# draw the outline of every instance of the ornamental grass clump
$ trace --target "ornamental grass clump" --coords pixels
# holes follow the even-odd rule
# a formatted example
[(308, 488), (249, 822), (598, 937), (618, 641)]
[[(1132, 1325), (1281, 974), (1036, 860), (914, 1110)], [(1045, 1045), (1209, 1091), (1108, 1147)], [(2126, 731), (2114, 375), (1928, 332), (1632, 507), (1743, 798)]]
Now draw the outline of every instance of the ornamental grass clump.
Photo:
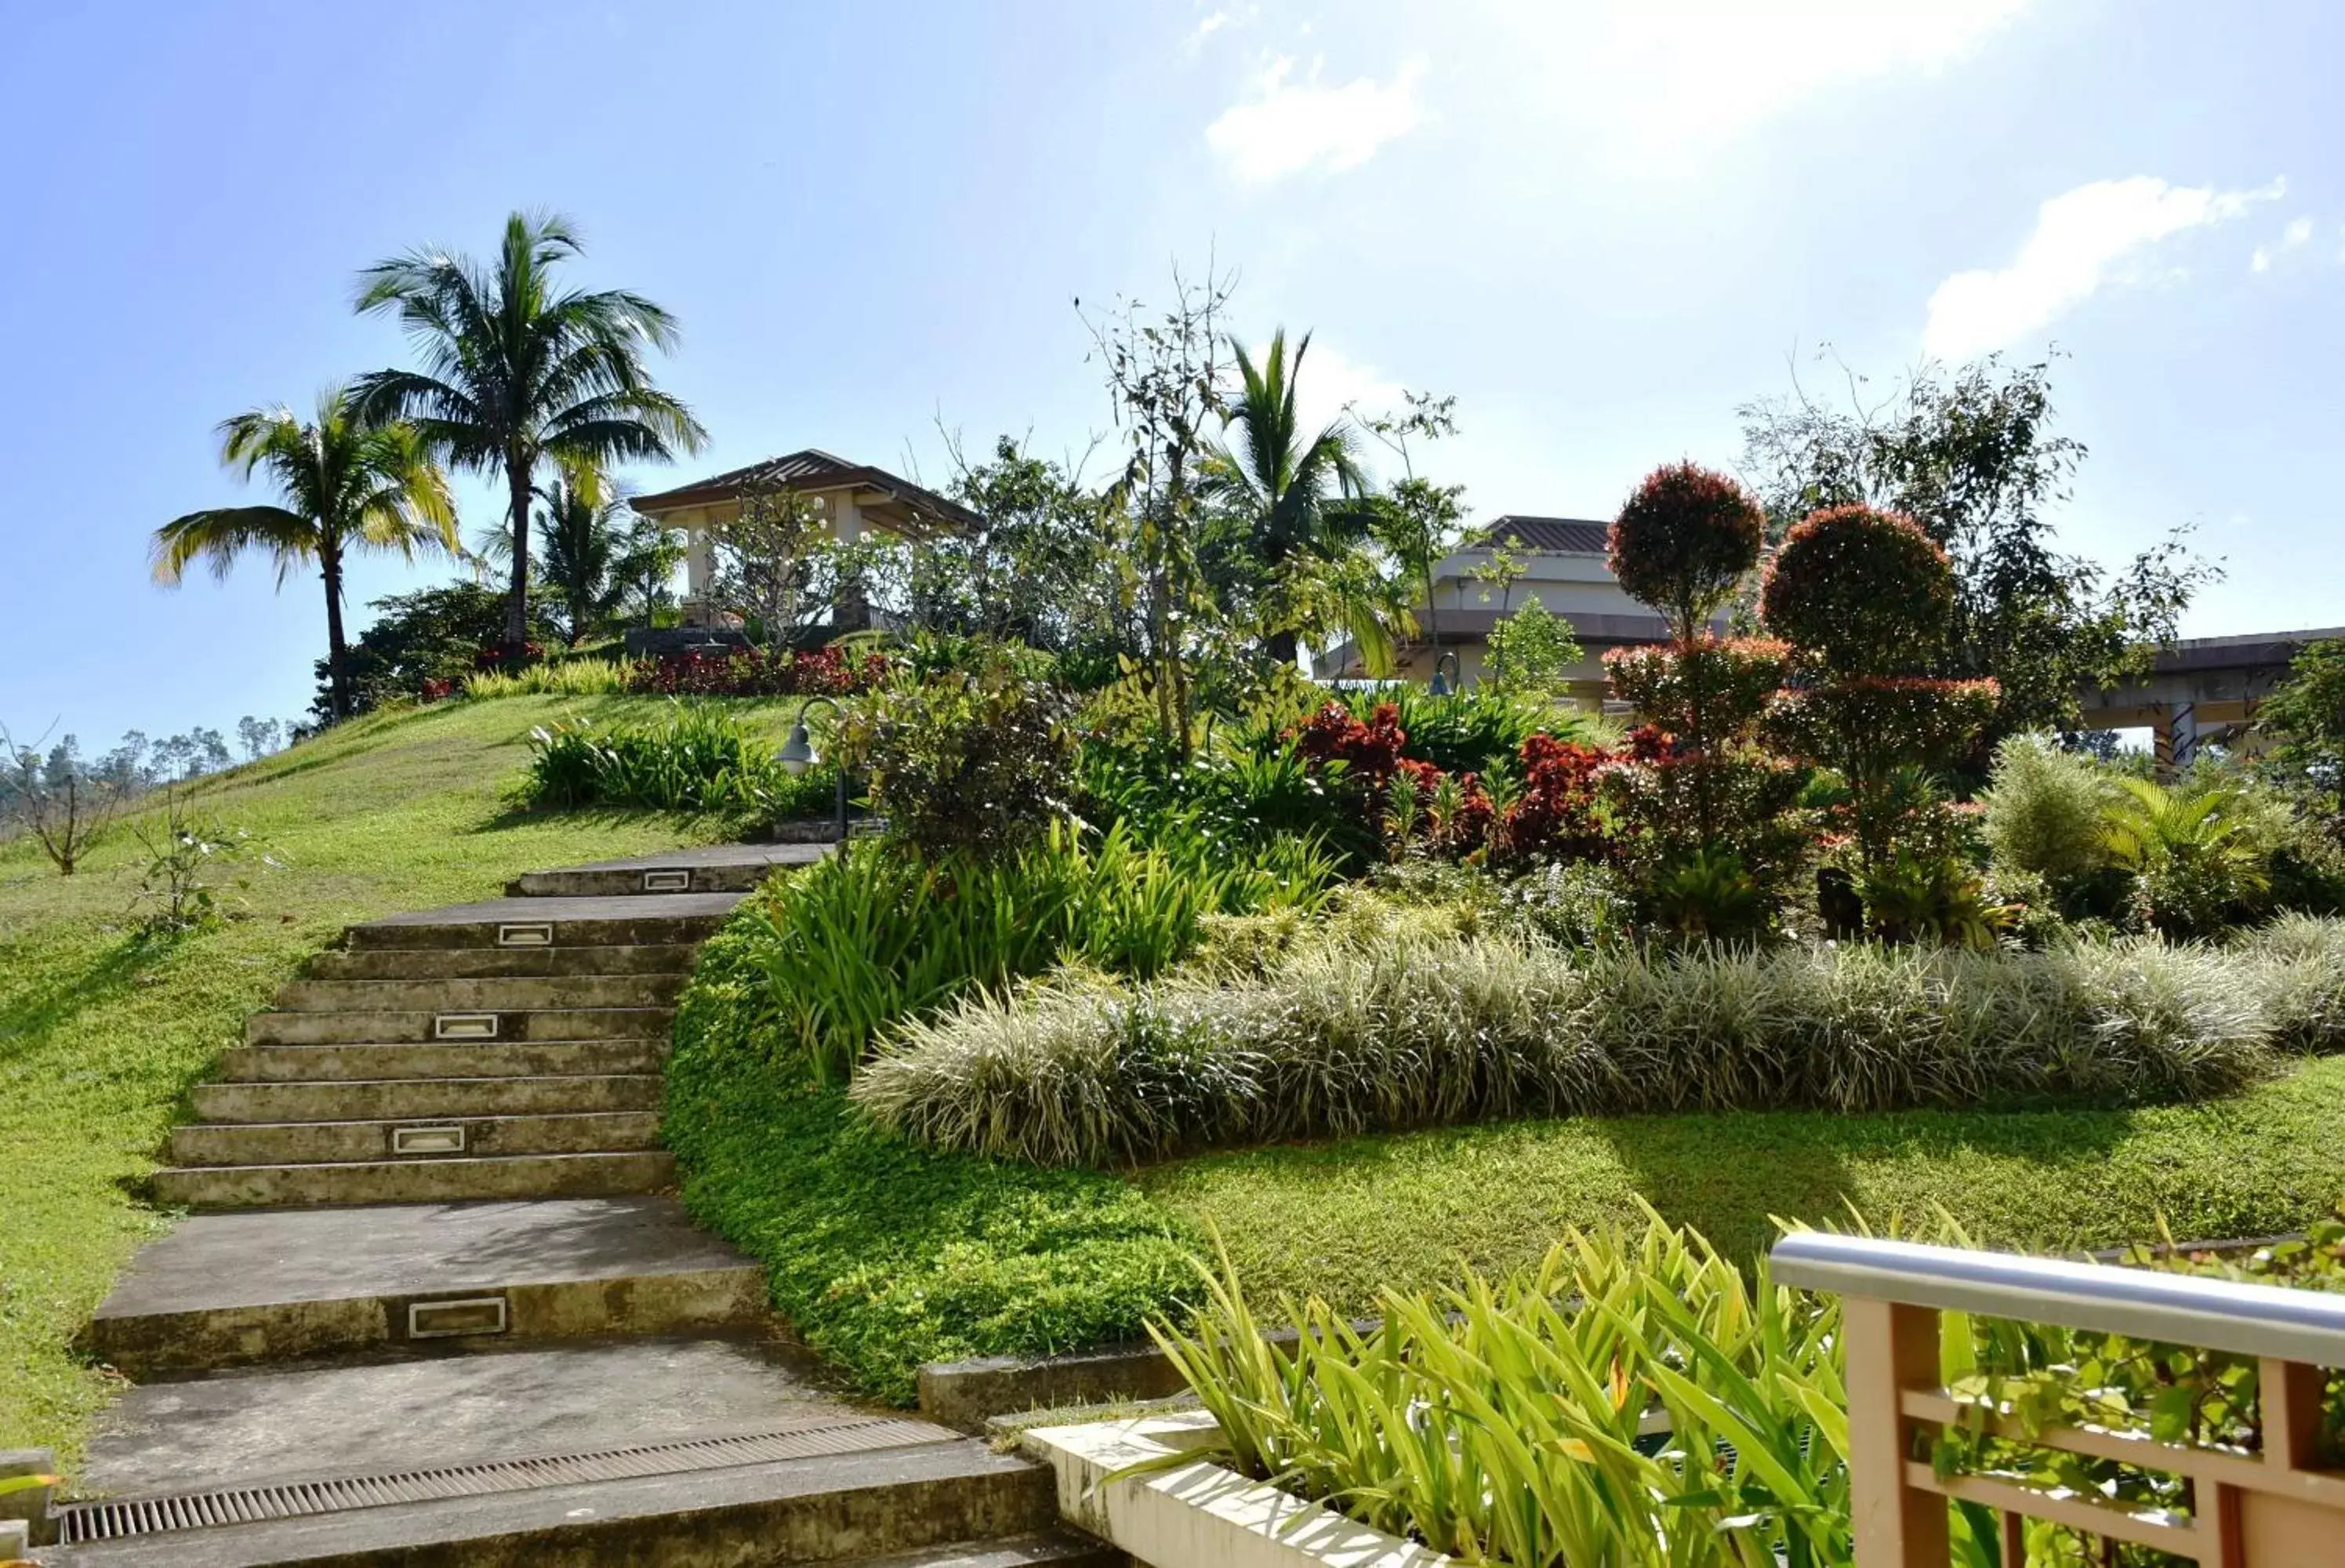
[(2328, 1052), (2345, 1045), (2344, 937), (2307, 922), (2228, 950), (2130, 938), (2029, 954), (1850, 946), (1760, 949), (1711, 946), (1674, 953), (1619, 945), (1576, 953), (1536, 940), (1401, 936), (1304, 946), (1268, 957), (1259, 973), (1176, 971), (1139, 987), (1047, 986), (1020, 997), (975, 997), (887, 1036), (856, 1086), (855, 1098), (882, 1123), (922, 1144), (1053, 1165), (1115, 1165), (1203, 1148), (1518, 1118), (1801, 1108), (1858, 1113), (1902, 1108), (2170, 1102), (2235, 1091), (2275, 1069), (2283, 1052)]

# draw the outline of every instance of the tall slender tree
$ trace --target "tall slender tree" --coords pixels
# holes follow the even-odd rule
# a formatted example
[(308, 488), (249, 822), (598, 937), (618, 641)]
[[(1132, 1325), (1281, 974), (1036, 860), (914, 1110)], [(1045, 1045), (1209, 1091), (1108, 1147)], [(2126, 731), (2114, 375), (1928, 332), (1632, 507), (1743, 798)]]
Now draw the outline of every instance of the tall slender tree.
[[(1213, 494), (1246, 514), (1254, 554), (1272, 580), (1273, 591), (1267, 597), (1275, 624), (1265, 627), (1265, 648), (1272, 659), (1292, 665), (1296, 654), (1300, 617), (1294, 612), (1325, 599), (1327, 584), (1347, 581), (1342, 563), (1365, 539), (1373, 518), (1365, 506), (1343, 504), (1365, 497), (1369, 490), (1347, 423), (1341, 419), (1307, 436), (1296, 410), (1296, 385), (1311, 339), (1306, 332), (1289, 356), (1284, 329), (1279, 329), (1259, 367), (1241, 343), (1231, 342), (1242, 385), (1227, 409), (1225, 425), (1237, 438), (1216, 448), (1206, 477)], [(1279, 592), (1290, 577), (1310, 581), (1315, 592)]]
[(432, 449), (457, 466), (501, 476), (506, 484), (512, 558), (505, 639), (515, 651), (527, 641), (531, 506), (538, 473), (552, 466), (600, 471), (621, 460), (665, 460), (700, 449), (706, 433), (682, 402), (651, 384), (645, 350), (673, 349), (678, 332), (672, 315), (643, 296), (626, 290), (576, 291), (559, 287), (556, 268), (583, 250), (574, 226), (556, 215), (515, 213), (508, 218), (493, 270), (465, 257), (431, 247), (381, 262), (361, 273), (357, 309), (393, 313), (423, 360), (421, 370), (386, 369), (363, 378), (360, 385), (366, 409), (411, 421)]
[(314, 562), (323, 582), (328, 620), (330, 683), (334, 717), (348, 715), (350, 696), (341, 600), (345, 561), (356, 551), (394, 551), (411, 560), (418, 551), (456, 551), (459, 542), (447, 484), (417, 430), (402, 423), (370, 424), (350, 388), (333, 387), (321, 393), (313, 420), (304, 423), (289, 408), (258, 409), (230, 418), (220, 425), (223, 463), (247, 477), (265, 470), (285, 504), (215, 508), (185, 514), (156, 531), (151, 551), (155, 580), (167, 586), (178, 586), (189, 564), (201, 558), (223, 579), (240, 555), (260, 551), (273, 558), (279, 588), (299, 569)]

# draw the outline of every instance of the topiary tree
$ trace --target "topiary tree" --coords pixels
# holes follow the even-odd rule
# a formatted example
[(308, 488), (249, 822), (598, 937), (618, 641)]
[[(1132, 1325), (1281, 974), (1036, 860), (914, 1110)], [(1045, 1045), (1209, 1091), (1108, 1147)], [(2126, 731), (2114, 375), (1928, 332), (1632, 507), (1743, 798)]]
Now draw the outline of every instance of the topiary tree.
[(1633, 491), (1611, 527), (1607, 559), (1625, 591), (1657, 612), (1670, 629), (1668, 644), (1613, 651), (1604, 661), (1614, 691), (1637, 706), (1644, 723), (1604, 784), (1620, 848), (1650, 916), (1686, 930), (1721, 932), (1743, 921), (1684, 916), (1671, 890), (1720, 883), (1709, 873), (1733, 862), (1737, 902), (1765, 911), (1799, 851), (1785, 814), (1798, 792), (1800, 779), (1755, 744), (1755, 725), (1787, 667), (1788, 648), (1764, 640), (1717, 638), (1707, 625), (1758, 561), (1766, 527), (1763, 511), (1733, 479), (1687, 461), (1656, 469)]
[(1793, 646), (1793, 684), (1771, 702), (1767, 723), (1773, 736), (1793, 753), (1839, 772), (1847, 787), (1850, 825), (1862, 863), (1868, 871), (1885, 863), (1913, 812), (1902, 804), (1913, 795), (1895, 787), (1900, 769), (1941, 768), (1971, 745), (1993, 718), (2000, 691), (1993, 680), (1944, 681), (1923, 673), (1942, 652), (1954, 603), (1954, 582), (1947, 556), (1911, 519), (1858, 505), (1820, 511), (1792, 527), (1769, 566), (1760, 598), (1766, 628)]
[(1610, 527), (1607, 564), (1629, 596), (1660, 611), (1678, 642), (1692, 642), (1759, 561), (1765, 532), (1765, 512), (1734, 479), (1686, 461), (1656, 469), (1635, 490)]
[(1793, 526), (1769, 565), (1761, 592), (1761, 614), (1766, 627), (1834, 676), (1909, 675), (1923, 671), (1942, 650), (1954, 606), (1954, 582), (1948, 555), (1910, 518), (1857, 504), (1819, 511)]

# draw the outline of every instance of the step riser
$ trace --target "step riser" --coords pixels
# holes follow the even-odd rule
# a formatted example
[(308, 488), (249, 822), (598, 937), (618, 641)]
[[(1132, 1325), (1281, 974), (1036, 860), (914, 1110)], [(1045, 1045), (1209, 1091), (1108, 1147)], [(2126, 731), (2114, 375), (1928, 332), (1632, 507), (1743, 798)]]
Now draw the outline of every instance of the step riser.
[(696, 945), (688, 943), (651, 946), (586, 947), (391, 948), (320, 953), (311, 960), (308, 977), (320, 981), (428, 979), (525, 978), (569, 976), (677, 975), (688, 973), (696, 956)]
[(192, 1095), (197, 1114), (205, 1122), (280, 1122), (414, 1119), (473, 1116), (519, 1116), (603, 1111), (648, 1111), (659, 1108), (663, 1082), (650, 1074), (604, 1077), (216, 1084), (198, 1086)]
[(617, 1007), (544, 1008), (502, 1012), (452, 1007), (432, 1011), (259, 1012), (247, 1018), (246, 1043), (250, 1046), (282, 1045), (448, 1043), (464, 1040), (539, 1042), (604, 1040), (667, 1040), (675, 1009), (671, 1007)]
[[(422, 1124), (395, 1120), (331, 1123), (226, 1124), (181, 1127), (171, 1133), (170, 1150), (174, 1165), (190, 1167), (354, 1162), (565, 1153), (624, 1152), (658, 1148), (659, 1115), (647, 1111), (566, 1116), (433, 1118)], [(403, 1130), (411, 1144), (419, 1128), (437, 1147), (422, 1151), (400, 1148)], [(462, 1140), (454, 1148), (431, 1135), (461, 1128)]]
[(155, 1194), (161, 1202), (201, 1208), (236, 1208), (631, 1196), (660, 1191), (674, 1183), (674, 1158), (664, 1150), (607, 1155), (529, 1156), (501, 1159), (435, 1159), (368, 1165), (236, 1167), (166, 1169), (154, 1177)]
[[(724, 916), (706, 916), (546, 921), (551, 939), (538, 947), (580, 947), (697, 944), (722, 926)], [(348, 934), (350, 946), (353, 951), (412, 950), (499, 950), (509, 946), (500, 942), (500, 933), (515, 924), (540, 925), (536, 922), (487, 921), (465, 924), (390, 924), (352, 927)]]
[(680, 976), (567, 976), (452, 980), (297, 981), (281, 987), (274, 1003), (278, 1010), (309, 1012), (461, 1011), (521, 1012), (532, 1010), (672, 1007), (687, 977)]
[(455, 1299), (500, 1298), (506, 1303), (506, 1326), (502, 1333), (410, 1340), (410, 1304), (452, 1299), (446, 1293), (294, 1302), (94, 1320), (83, 1340), (92, 1354), (133, 1378), (230, 1368), (424, 1343), (463, 1349), (513, 1341), (624, 1334), (657, 1335), (759, 1325), (766, 1316), (763, 1270), (747, 1267), (467, 1290)]
[(656, 893), (745, 893), (753, 890), (776, 870), (773, 866), (690, 867), (688, 886), (663, 885), (646, 888), (644, 870), (537, 873), (525, 875), (509, 884), (506, 891), (513, 896), (621, 896)]
[(665, 1042), (590, 1041), (539, 1044), (279, 1046), (233, 1048), (224, 1053), (216, 1077), (222, 1082), (299, 1082), (577, 1075), (658, 1074), (665, 1059)]

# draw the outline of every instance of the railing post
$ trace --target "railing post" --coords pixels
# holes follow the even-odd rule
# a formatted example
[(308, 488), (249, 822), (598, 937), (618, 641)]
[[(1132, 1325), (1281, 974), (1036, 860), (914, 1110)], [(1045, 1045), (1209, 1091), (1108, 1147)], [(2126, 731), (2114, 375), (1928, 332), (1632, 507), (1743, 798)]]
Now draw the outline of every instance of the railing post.
[(1934, 1391), (1940, 1387), (1939, 1314), (1933, 1310), (1852, 1296), (1842, 1301), (1849, 1414), (1849, 1456), (1855, 1568), (1947, 1568), (1951, 1548), (1945, 1500), (1905, 1485), (1905, 1465), (1910, 1447), (1901, 1396), (1909, 1389)]

